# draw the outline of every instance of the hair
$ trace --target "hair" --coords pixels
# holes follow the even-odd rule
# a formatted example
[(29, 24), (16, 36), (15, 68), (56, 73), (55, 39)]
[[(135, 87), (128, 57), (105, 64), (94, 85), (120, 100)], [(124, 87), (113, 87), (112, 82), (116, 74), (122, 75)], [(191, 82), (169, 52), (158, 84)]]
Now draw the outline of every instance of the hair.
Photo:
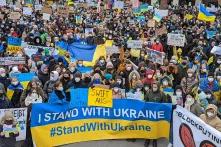
[(61, 81), (57, 81), (54, 85), (54, 88), (58, 87), (61, 83), (62, 85), (62, 82)]

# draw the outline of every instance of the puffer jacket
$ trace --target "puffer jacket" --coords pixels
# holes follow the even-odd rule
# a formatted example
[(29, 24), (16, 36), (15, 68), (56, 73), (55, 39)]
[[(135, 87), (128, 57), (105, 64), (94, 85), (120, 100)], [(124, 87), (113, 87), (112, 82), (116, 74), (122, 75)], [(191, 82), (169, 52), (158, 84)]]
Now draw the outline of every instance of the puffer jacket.
[[(200, 115), (200, 118), (207, 124), (211, 126), (217, 130), (221, 132), (221, 121), (217, 116), (217, 107), (215, 105), (211, 104), (209, 104), (205, 112), (205, 114)], [(214, 117), (210, 118), (206, 115), (206, 114), (209, 109), (213, 109), (215, 113)]]

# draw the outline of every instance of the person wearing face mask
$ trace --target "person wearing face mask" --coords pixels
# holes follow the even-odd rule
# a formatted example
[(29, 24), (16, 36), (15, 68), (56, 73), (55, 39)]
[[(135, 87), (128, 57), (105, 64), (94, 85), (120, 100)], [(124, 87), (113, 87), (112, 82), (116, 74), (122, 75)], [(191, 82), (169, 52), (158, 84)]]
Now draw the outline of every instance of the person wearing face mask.
[(221, 121), (217, 115), (217, 106), (213, 105), (214, 104), (209, 104), (207, 108), (206, 109), (205, 114), (200, 115), (200, 117), (204, 122), (217, 130), (221, 132)]
[(188, 94), (186, 97), (185, 106), (186, 109), (194, 114), (199, 117), (203, 112), (203, 110), (198, 102), (194, 99), (194, 95), (191, 93), (192, 94)]
[(184, 93), (181, 86), (179, 85), (177, 85), (175, 89), (174, 93), (172, 97), (172, 104), (175, 105), (179, 105), (183, 107), (184, 105), (184, 100), (185, 96), (184, 98)]
[(65, 71), (62, 75), (62, 77), (60, 81), (61, 81), (64, 89), (65, 95), (67, 99), (67, 101), (70, 101), (71, 97), (70, 90), (71, 85), (72, 87), (71, 74), (69, 71)]
[(120, 85), (117, 83), (113, 83), (115, 84), (111, 85), (113, 93), (113, 99), (122, 99), (123, 97), (123, 95), (121, 91)]
[(80, 72), (77, 72), (74, 76), (72, 80), (72, 82), (71, 87), (76, 88), (83, 88), (83, 84), (82, 75)]
[(164, 94), (167, 95), (167, 96), (170, 101), (168, 102), (171, 102), (171, 97), (172, 97), (174, 93), (174, 89), (172, 87), (172, 82), (169, 76), (164, 76), (163, 78), (162, 76), (161, 83), (162, 86), (161, 87)]
[(124, 81), (122, 77), (123, 76), (117, 75), (115, 78), (115, 83), (119, 84), (119, 85), (121, 89), (125, 89)]
[(154, 74), (154, 70), (148, 69), (147, 69), (145, 74), (145, 78), (142, 80), (143, 84), (151, 85), (154, 81), (155, 83)]
[[(24, 88), (23, 87), (16, 77), (12, 77), (11, 79), (11, 83), (8, 87), (8, 88), (7, 92), (9, 97), (9, 95), (12, 96), (8, 98), (11, 99), (11, 100), (13, 107), (17, 108), (20, 107), (20, 98)], [(8, 94), (11, 93), (13, 94)]]
[(140, 74), (135, 70), (134, 70), (130, 73), (129, 78), (130, 89), (135, 89), (136, 84), (139, 82), (141, 82), (140, 79)]
[(0, 83), (0, 109), (4, 109), (11, 108), (13, 107), (6, 94), (6, 92), (3, 84)]
[(90, 84), (89, 83), (89, 87), (91, 87), (101, 84), (103, 84), (102, 79), (100, 74), (96, 73), (95, 73), (92, 78), (92, 80)]
[(54, 85), (59, 79), (59, 73), (56, 71), (52, 71), (50, 74), (50, 80), (49, 80), (44, 84), (44, 88), (43, 89), (45, 93), (49, 94), (53, 91), (54, 87)]
[(65, 95), (62, 83), (59, 81), (57, 81), (54, 85), (54, 89), (52, 93), (49, 94), (49, 98), (48, 103), (51, 104), (65, 104), (67, 103), (67, 99)]
[(212, 104), (217, 105), (218, 104), (215, 98), (213, 93), (209, 90), (207, 90), (205, 91), (206, 97), (206, 101), (207, 99), (208, 104)]
[(32, 105), (30, 104), (40, 103), (44, 102), (46, 99), (46, 95), (44, 93), (43, 89), (38, 85), (36, 80), (33, 80), (29, 82), (26, 89), (23, 91), (20, 99), (20, 103), (22, 107), (29, 107)]
[(101, 68), (99, 69), (103, 71), (106, 69), (106, 61), (104, 57), (100, 57), (97, 63), (95, 64), (95, 68), (97, 67)]
[[(160, 89), (160, 84), (156, 82), (154, 82), (153, 84), (152, 82), (151, 89), (147, 94), (146, 92), (146, 95), (144, 97), (144, 101), (147, 102), (163, 103), (166, 103), (167, 102), (166, 97), (166, 96)], [(147, 147), (149, 146), (151, 140), (150, 139), (146, 139), (148, 140), (145, 140), (145, 142), (144, 146)], [(157, 139), (153, 139), (152, 141), (153, 147), (157, 147)]]
[(190, 93), (195, 86), (197, 86), (198, 82), (198, 81), (194, 74), (193, 70), (189, 68), (187, 71), (187, 77), (185, 77), (181, 80), (181, 84), (183, 92), (186, 94)]
[(151, 48), (152, 49), (156, 51), (163, 52), (164, 52), (164, 49), (162, 44), (161, 44), (159, 39), (157, 39), (153, 44)]
[(91, 83), (91, 78), (90, 73), (86, 73), (84, 74), (83, 83), (83, 87), (88, 88), (89, 88), (89, 84)]
[(40, 69), (38, 71), (38, 79), (42, 82), (43, 86), (46, 82), (47, 81), (50, 79), (48, 66), (44, 64), (42, 64)]
[(77, 68), (76, 67), (76, 63), (75, 62), (71, 62), (69, 65), (68, 70), (69, 70), (71, 74), (71, 78), (73, 78), (74, 74), (78, 72), (79, 72)]
[(6, 90), (7, 88), (8, 87), (10, 83), (10, 78), (9, 80), (7, 73), (6, 75), (6, 71), (5, 68), (1, 67), (0, 70), (0, 84), (1, 82), (4, 86)]
[(203, 91), (210, 90), (210, 91), (215, 92), (219, 91), (220, 88), (219, 87), (218, 83), (216, 79), (214, 79), (214, 77), (213, 73), (209, 73), (207, 78), (202, 79), (199, 84), (199, 88)]

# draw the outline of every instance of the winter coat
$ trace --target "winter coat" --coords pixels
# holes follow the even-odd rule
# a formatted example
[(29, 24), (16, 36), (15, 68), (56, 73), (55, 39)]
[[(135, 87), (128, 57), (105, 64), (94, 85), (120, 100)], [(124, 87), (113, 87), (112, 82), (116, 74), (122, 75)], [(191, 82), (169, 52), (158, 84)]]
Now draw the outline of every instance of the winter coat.
[(159, 44), (155, 43), (154, 43), (151, 48), (156, 51), (163, 52), (164, 52), (163, 46), (160, 42)]
[(197, 81), (195, 77), (188, 78), (190, 77), (184, 77), (181, 81), (181, 85), (184, 92), (185, 94), (186, 92), (186, 94), (191, 92), (193, 87), (196, 86), (197, 82)]
[(40, 69), (38, 73), (38, 78), (42, 83), (44, 86), (45, 84), (50, 78), (49, 74), (47, 73), (48, 74), (43, 73)]
[(215, 79), (212, 83), (211, 85), (206, 77), (205, 79), (203, 79), (200, 81), (199, 88), (204, 91), (205, 91), (209, 90), (214, 92), (219, 91), (219, 86), (217, 81)]
[(3, 95), (0, 99), (0, 109), (3, 109), (12, 108), (12, 104), (11, 103), (5, 95)]
[(145, 96), (144, 99), (146, 102), (153, 102), (162, 103), (166, 103), (167, 102), (166, 97), (166, 95), (162, 92), (159, 90), (155, 92), (153, 91), (148, 92)]
[[(221, 121), (217, 116), (217, 107), (215, 105), (211, 104), (207, 107), (205, 114), (200, 115), (200, 118), (207, 124), (211, 126), (217, 130), (221, 132)], [(208, 118), (207, 114), (206, 113), (208, 110), (209, 109), (213, 109), (216, 114), (215, 115), (213, 118)]]

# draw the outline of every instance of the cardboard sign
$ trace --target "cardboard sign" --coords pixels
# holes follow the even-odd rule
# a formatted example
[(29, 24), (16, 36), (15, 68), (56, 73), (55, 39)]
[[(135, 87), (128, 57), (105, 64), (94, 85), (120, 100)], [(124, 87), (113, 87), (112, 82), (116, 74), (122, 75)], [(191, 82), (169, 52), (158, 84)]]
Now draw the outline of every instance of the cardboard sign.
[(119, 48), (116, 46), (109, 46), (111, 47), (106, 47), (106, 53), (107, 55), (111, 55), (115, 53), (120, 53)]
[(167, 29), (165, 25), (161, 28), (156, 29), (155, 33), (157, 37), (158, 36), (163, 35), (163, 34), (167, 34)]
[(149, 49), (146, 49), (147, 55), (147, 60), (151, 61), (155, 63), (157, 63), (163, 65), (165, 56), (165, 53), (153, 50)]
[[(27, 117), (27, 108), (15, 108), (13, 109), (0, 109), (0, 120), (2, 120), (2, 119), (5, 115), (5, 111), (11, 111), (13, 115), (13, 117), (17, 123), (16, 126), (16, 127), (20, 128), (18, 129), (19, 131), (19, 136), (16, 137), (16, 141), (18, 141), (25, 140), (26, 138), (26, 133)], [(6, 135), (4, 136), (10, 135), (6, 133), (8, 132), (6, 130), (4, 133), (4, 129), (5, 131), (7, 127), (8, 129), (11, 127), (8, 127), (4, 126), (3, 128), (3, 132), (0, 132)], [(12, 130), (14, 129), (9, 129)]]
[(155, 27), (155, 20), (151, 19), (152, 20), (148, 20), (148, 25), (147, 23), (148, 27)]
[(50, 20), (50, 14), (47, 13), (43, 13), (43, 20)]
[(52, 14), (52, 8), (49, 6), (44, 6), (42, 9), (42, 13)]
[(19, 12), (11, 12), (9, 18), (9, 19), (16, 20), (20, 19), (21, 15)]
[(114, 4), (114, 9), (123, 9), (124, 7), (124, 2), (122, 1), (115, 1)]
[(168, 12), (169, 14), (168, 10), (165, 10), (155, 9), (155, 14), (159, 14), (160, 16), (164, 17), (168, 16)]
[(32, 8), (28, 7), (23, 7), (23, 14), (26, 15), (30, 15), (28, 16), (32, 15)]
[(176, 46), (184, 47), (185, 41), (186, 41), (185, 36), (186, 35), (180, 34), (175, 34), (169, 33), (167, 36), (167, 45)]
[(25, 59), (24, 57), (0, 57), (0, 65), (7, 66), (5, 65), (9, 66), (7, 65), (13, 65), (26, 64)]
[(141, 40), (128, 40), (127, 42), (127, 46), (128, 48), (141, 49), (143, 44), (143, 41)]
[(113, 105), (112, 90), (101, 88), (96, 87), (94, 88), (89, 88), (88, 99), (88, 106), (108, 107), (112, 107)]

